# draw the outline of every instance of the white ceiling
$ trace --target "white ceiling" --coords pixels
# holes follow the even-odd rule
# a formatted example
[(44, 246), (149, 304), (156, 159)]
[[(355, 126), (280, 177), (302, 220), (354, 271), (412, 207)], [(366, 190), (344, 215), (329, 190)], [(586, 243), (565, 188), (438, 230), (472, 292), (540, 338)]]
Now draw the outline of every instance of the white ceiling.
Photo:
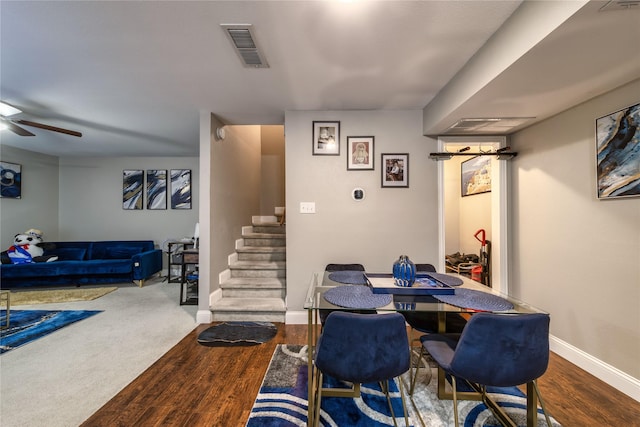
[[(228, 124), (283, 124), (285, 110), (421, 109), (437, 101), (440, 92), (458, 73), (520, 5), (521, 1), (161, 1), (0, 1), (0, 98), (25, 112), (17, 117), (83, 132), (82, 139), (28, 127), (36, 137), (19, 137), (5, 130), (0, 133), (1, 143), (47, 154), (62, 156), (196, 156), (199, 143), (199, 111), (210, 111)], [(606, 2), (591, 2), (504, 69), (425, 129), (425, 134), (439, 134), (461, 118), (529, 116), (543, 119), (640, 76), (640, 10), (597, 12)], [(270, 69), (244, 69), (219, 24), (251, 23)]]

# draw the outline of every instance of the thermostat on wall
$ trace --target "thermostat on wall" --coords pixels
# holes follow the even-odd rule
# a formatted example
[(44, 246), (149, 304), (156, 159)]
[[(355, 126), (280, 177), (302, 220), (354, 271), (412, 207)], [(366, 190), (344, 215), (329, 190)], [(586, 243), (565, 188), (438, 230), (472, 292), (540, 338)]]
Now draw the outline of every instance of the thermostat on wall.
[(365, 193), (364, 189), (360, 188), (354, 188), (352, 192), (352, 198), (357, 201), (360, 201), (364, 199), (365, 197)]

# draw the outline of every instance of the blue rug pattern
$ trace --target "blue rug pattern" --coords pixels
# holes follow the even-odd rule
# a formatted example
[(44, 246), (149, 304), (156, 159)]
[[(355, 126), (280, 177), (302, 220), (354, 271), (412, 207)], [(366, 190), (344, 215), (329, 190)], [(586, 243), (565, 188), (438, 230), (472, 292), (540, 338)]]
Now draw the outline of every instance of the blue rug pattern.
[[(0, 355), (40, 338), (66, 326), (94, 315), (102, 311), (74, 310), (10, 310), (9, 323), (9, 328), (0, 330)], [(0, 324), (4, 329), (7, 319), (7, 315), (6, 310), (0, 310)]]
[[(287, 427), (307, 425), (307, 347), (296, 345), (278, 345), (276, 349), (245, 427)], [(393, 426), (393, 422), (384, 393), (380, 391), (378, 384), (362, 384), (361, 398), (344, 398), (328, 397), (322, 399), (320, 425), (336, 427), (357, 426)], [(425, 367), (418, 379), (414, 396), (415, 408), (406, 395), (409, 383), (408, 375), (404, 374), (405, 395), (410, 418), (409, 422), (410, 426), (421, 426), (416, 414), (418, 410), (424, 422), (431, 427), (447, 427), (453, 425), (453, 405), (451, 400), (438, 400), (437, 395), (437, 379), (433, 367)], [(526, 396), (516, 387), (490, 389), (494, 398), (520, 426), (526, 425)], [(477, 401), (459, 401), (459, 411), (462, 427), (496, 427), (500, 425), (488, 408), (482, 403)], [(393, 409), (399, 425), (405, 425), (402, 416), (403, 411), (397, 383), (392, 383), (390, 387)], [(348, 385), (338, 383), (335, 379), (329, 378), (323, 384), (333, 387)], [(544, 417), (539, 410), (538, 426), (547, 426)], [(433, 377), (431, 381), (426, 379), (428, 371)], [(561, 426), (552, 419), (554, 427)]]

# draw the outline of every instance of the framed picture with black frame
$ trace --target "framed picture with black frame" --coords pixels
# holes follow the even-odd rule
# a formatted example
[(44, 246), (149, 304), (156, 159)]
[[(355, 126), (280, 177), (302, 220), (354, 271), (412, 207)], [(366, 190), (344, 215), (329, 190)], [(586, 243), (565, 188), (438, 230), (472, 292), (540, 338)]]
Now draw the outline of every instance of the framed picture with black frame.
[(490, 192), (491, 190), (491, 160), (490, 156), (476, 156), (461, 163), (461, 197)]
[(381, 156), (381, 188), (409, 188), (409, 154), (407, 153), (396, 154), (388, 153), (383, 153)]
[(147, 170), (146, 175), (147, 205), (147, 209), (152, 210), (167, 210), (167, 169), (160, 170), (154, 169), (152, 170)]
[(171, 184), (171, 209), (191, 209), (192, 205), (191, 178), (191, 169), (172, 169), (170, 174)]
[(21, 185), (22, 171), (21, 173), (22, 165), (3, 161), (0, 164), (0, 197), (5, 198), (21, 199)]
[(374, 142), (375, 138), (372, 136), (347, 136), (347, 150), (348, 154), (347, 159), (347, 170), (374, 170)]
[(313, 121), (313, 129), (312, 152), (313, 155), (340, 155), (340, 121)]
[(597, 197), (602, 200), (606, 199), (636, 197), (640, 196), (640, 150), (636, 149), (640, 146), (640, 103), (638, 103), (596, 119), (596, 153)]
[(123, 170), (123, 210), (142, 210), (143, 208), (144, 170)]

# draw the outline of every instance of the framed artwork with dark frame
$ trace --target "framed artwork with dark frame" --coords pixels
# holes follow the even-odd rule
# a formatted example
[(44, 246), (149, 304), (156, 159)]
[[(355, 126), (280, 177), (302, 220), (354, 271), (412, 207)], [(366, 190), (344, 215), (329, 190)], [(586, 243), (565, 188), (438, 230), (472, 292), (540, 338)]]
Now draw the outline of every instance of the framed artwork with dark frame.
[(640, 151), (636, 148), (640, 146), (640, 103), (639, 103), (596, 119), (596, 125), (597, 195), (598, 199), (605, 199), (635, 197), (640, 196)]
[(21, 177), (22, 179), (21, 165), (8, 162), (0, 161), (0, 183), (1, 187), (0, 192), (0, 197), (5, 198), (21, 199)]
[(461, 163), (461, 197), (490, 192), (491, 190), (491, 158), (488, 156), (476, 156)]
[(340, 121), (313, 121), (313, 129), (312, 152), (313, 155), (340, 155)]
[(147, 206), (147, 209), (152, 210), (167, 210), (167, 170), (157, 170), (147, 170), (146, 173)]
[(347, 136), (347, 149), (348, 153), (347, 160), (347, 170), (374, 170), (374, 136)]
[(381, 156), (381, 188), (409, 188), (409, 154), (407, 153), (396, 154), (388, 153), (383, 153)]
[(144, 170), (123, 170), (123, 210), (142, 210), (143, 208)]
[(191, 169), (172, 169), (170, 174), (171, 180), (171, 209), (191, 209), (192, 205), (191, 178)]

